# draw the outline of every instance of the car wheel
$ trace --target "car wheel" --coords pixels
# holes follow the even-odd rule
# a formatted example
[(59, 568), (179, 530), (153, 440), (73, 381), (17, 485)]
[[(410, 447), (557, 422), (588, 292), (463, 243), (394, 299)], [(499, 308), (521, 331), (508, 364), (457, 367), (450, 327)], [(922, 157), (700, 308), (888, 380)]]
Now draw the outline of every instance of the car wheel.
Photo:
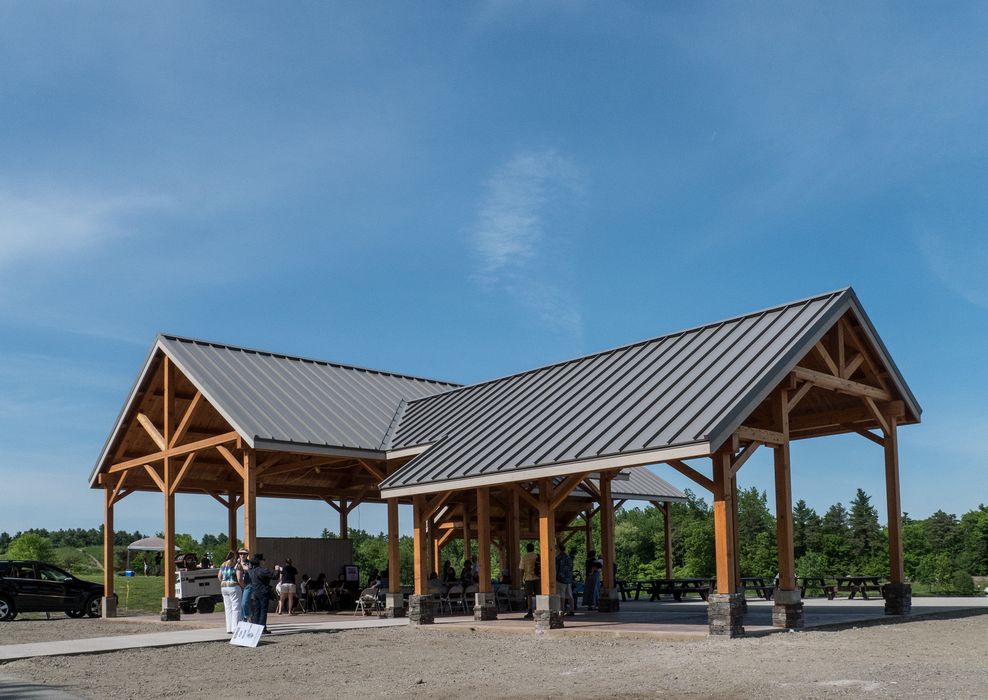
[(101, 596), (92, 596), (85, 602), (84, 611), (87, 616), (91, 618), (97, 618), (101, 616), (102, 611), (101, 600)]
[(196, 611), (196, 607), (194, 602), (180, 602), (180, 609), (182, 613), (189, 614), (194, 614)]
[(85, 612), (81, 610), (67, 610), (66, 615), (71, 618), (80, 618), (84, 616)]
[(12, 600), (4, 597), (0, 597), (0, 621), (7, 621), (13, 619), (16, 615), (16, 609)]

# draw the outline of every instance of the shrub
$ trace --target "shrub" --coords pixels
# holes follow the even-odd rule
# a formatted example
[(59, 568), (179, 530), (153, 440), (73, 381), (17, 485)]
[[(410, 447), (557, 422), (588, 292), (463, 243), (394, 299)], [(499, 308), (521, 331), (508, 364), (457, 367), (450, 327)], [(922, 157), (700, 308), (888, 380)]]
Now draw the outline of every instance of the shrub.
[(973, 595), (975, 592), (975, 586), (973, 578), (968, 572), (959, 570), (954, 573), (951, 580), (951, 585), (954, 592), (963, 595)]
[(32, 533), (24, 533), (12, 541), (6, 553), (7, 557), (14, 560), (20, 559), (45, 561), (50, 562), (54, 554), (54, 548), (51, 540), (38, 534)]

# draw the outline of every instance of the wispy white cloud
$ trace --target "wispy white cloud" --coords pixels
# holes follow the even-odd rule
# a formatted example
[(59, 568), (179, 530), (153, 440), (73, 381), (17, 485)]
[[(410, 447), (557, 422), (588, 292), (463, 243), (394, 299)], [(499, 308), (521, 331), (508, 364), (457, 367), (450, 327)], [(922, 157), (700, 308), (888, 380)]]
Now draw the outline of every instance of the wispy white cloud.
[(967, 232), (954, 228), (949, 236), (928, 232), (918, 236), (918, 245), (929, 267), (942, 284), (959, 296), (969, 302), (988, 311), (988, 277), (984, 274), (988, 266), (988, 242), (984, 239), (982, 230)]
[(566, 237), (572, 230), (571, 214), (582, 204), (585, 192), (584, 180), (574, 162), (552, 150), (532, 150), (517, 152), (498, 168), (487, 182), (472, 236), (478, 263), (476, 279), (488, 288), (505, 292), (530, 311), (545, 325), (571, 334), (578, 339), (582, 338), (582, 316), (573, 288), (565, 279), (572, 263), (567, 253)]
[(63, 258), (96, 247), (126, 232), (121, 222), (126, 216), (166, 204), (165, 198), (138, 194), (99, 196), (90, 196), (79, 194), (51, 193), (36, 195), (15, 193), (8, 190), (0, 190), (0, 268), (35, 259)]

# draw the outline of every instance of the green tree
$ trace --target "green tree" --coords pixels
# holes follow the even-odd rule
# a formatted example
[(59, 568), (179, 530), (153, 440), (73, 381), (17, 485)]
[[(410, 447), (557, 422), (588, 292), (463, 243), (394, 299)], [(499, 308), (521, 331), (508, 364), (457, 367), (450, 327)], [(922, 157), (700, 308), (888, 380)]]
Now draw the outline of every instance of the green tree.
[(820, 552), (827, 563), (827, 567), (832, 574), (842, 574), (851, 573), (848, 549), (848, 532), (849, 526), (848, 513), (840, 502), (830, 507), (821, 520), (820, 533)]
[(740, 560), (742, 575), (751, 576), (774, 577), (777, 570), (777, 557), (775, 520), (768, 508), (767, 501), (767, 493), (752, 487), (738, 491), (738, 527), (740, 551)]
[(52, 561), (54, 554), (54, 546), (49, 538), (33, 532), (28, 532), (20, 535), (11, 541), (6, 553), (9, 559), (22, 559), (29, 560)]
[(870, 497), (859, 487), (852, 502), (848, 519), (848, 546), (849, 564), (855, 573), (880, 575), (885, 572), (882, 555), (885, 548), (882, 530), (879, 524), (877, 509), (872, 506)]
[(808, 507), (804, 500), (800, 498), (795, 505), (793, 512), (793, 528), (794, 552), (797, 559), (810, 552), (818, 552), (820, 547), (821, 527), (821, 518), (812, 508)]

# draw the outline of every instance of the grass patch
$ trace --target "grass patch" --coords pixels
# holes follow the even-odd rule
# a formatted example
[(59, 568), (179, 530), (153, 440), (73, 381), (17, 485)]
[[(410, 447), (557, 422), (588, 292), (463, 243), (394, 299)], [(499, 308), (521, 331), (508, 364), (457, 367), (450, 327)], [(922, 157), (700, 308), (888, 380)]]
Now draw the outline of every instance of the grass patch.
[[(119, 600), (117, 609), (122, 612), (139, 613), (160, 613), (164, 587), (164, 578), (153, 576), (146, 577), (142, 575), (133, 577), (116, 576), (114, 586)], [(103, 579), (102, 574), (82, 574), (77, 574), (80, 579), (102, 583)]]

